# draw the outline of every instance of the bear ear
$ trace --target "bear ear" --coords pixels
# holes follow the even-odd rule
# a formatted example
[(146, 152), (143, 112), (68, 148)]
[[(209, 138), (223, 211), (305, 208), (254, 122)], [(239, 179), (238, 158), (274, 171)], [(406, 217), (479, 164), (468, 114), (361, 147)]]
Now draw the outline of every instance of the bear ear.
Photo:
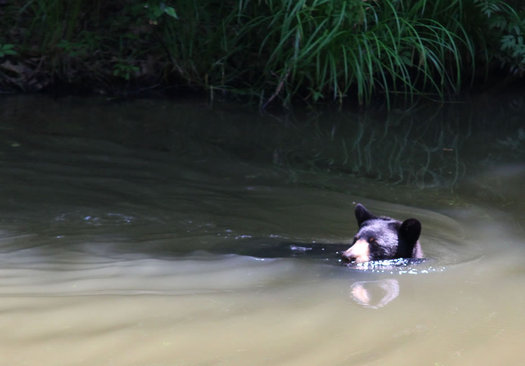
[(399, 235), (410, 244), (415, 244), (419, 238), (421, 233), (421, 223), (416, 219), (411, 218), (404, 221), (401, 225), (399, 229)]
[(377, 217), (370, 213), (362, 204), (358, 203), (355, 208), (355, 214), (357, 221), (359, 227), (362, 223), (368, 220), (377, 218)]

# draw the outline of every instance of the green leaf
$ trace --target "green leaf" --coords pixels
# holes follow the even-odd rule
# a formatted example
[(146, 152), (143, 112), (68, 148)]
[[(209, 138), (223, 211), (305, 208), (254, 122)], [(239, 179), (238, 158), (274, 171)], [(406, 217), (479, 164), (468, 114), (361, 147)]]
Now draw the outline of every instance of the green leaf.
[(3, 57), (9, 55), (16, 55), (18, 54), (16, 50), (14, 49), (14, 45), (12, 44), (0, 44), (0, 57)]
[(176, 13), (175, 9), (172, 7), (166, 7), (164, 10), (165, 14), (175, 19), (178, 19), (178, 15)]

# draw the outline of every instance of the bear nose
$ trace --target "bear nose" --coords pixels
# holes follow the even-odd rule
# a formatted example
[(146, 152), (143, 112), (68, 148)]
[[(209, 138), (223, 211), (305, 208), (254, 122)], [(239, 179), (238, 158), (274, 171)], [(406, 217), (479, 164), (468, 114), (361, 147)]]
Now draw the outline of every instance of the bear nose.
[(361, 239), (356, 242), (348, 249), (342, 253), (343, 260), (354, 261), (358, 263), (366, 262), (370, 261), (370, 252), (369, 243), (365, 240)]
[(357, 259), (357, 257), (353, 254), (352, 250), (349, 249), (343, 252), (342, 252), (341, 256), (344, 261), (348, 261), (349, 262)]

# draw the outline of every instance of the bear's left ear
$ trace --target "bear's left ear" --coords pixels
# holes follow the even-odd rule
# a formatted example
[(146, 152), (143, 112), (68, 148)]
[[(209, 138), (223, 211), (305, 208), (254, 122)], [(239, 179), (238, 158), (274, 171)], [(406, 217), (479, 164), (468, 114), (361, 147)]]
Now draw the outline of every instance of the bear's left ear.
[(409, 243), (411, 244), (415, 244), (419, 238), (421, 233), (421, 223), (416, 219), (411, 218), (404, 221), (401, 225), (399, 229), (399, 235)]
[(377, 217), (370, 213), (362, 204), (358, 203), (355, 207), (355, 216), (359, 227), (361, 227), (361, 224), (366, 221), (372, 219), (376, 219)]

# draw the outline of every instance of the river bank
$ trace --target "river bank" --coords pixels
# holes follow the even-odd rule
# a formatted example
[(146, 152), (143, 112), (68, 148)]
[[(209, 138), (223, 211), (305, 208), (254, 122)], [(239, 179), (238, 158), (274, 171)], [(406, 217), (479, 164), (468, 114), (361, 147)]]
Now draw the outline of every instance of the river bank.
[(522, 80), (525, 64), (523, 41), (525, 8), (518, 1), (474, 0), (438, 1), (431, 7), (425, 5), (426, 1), (400, 1), (364, 2), (360, 0), (344, 1), (281, 1), (277, 2), (211, 1), (120, 1), (112, 2), (76, 0), (39, 1), (16, 0), (0, 2), (0, 93), (45, 92), (57, 94), (99, 94), (116, 96), (173, 95), (180, 97), (197, 93), (211, 99), (240, 99), (264, 106), (273, 105), (313, 104), (321, 102), (364, 105), (380, 100), (390, 106), (392, 99), (411, 103), (415, 97), (446, 100), (465, 92), (506, 87)]

